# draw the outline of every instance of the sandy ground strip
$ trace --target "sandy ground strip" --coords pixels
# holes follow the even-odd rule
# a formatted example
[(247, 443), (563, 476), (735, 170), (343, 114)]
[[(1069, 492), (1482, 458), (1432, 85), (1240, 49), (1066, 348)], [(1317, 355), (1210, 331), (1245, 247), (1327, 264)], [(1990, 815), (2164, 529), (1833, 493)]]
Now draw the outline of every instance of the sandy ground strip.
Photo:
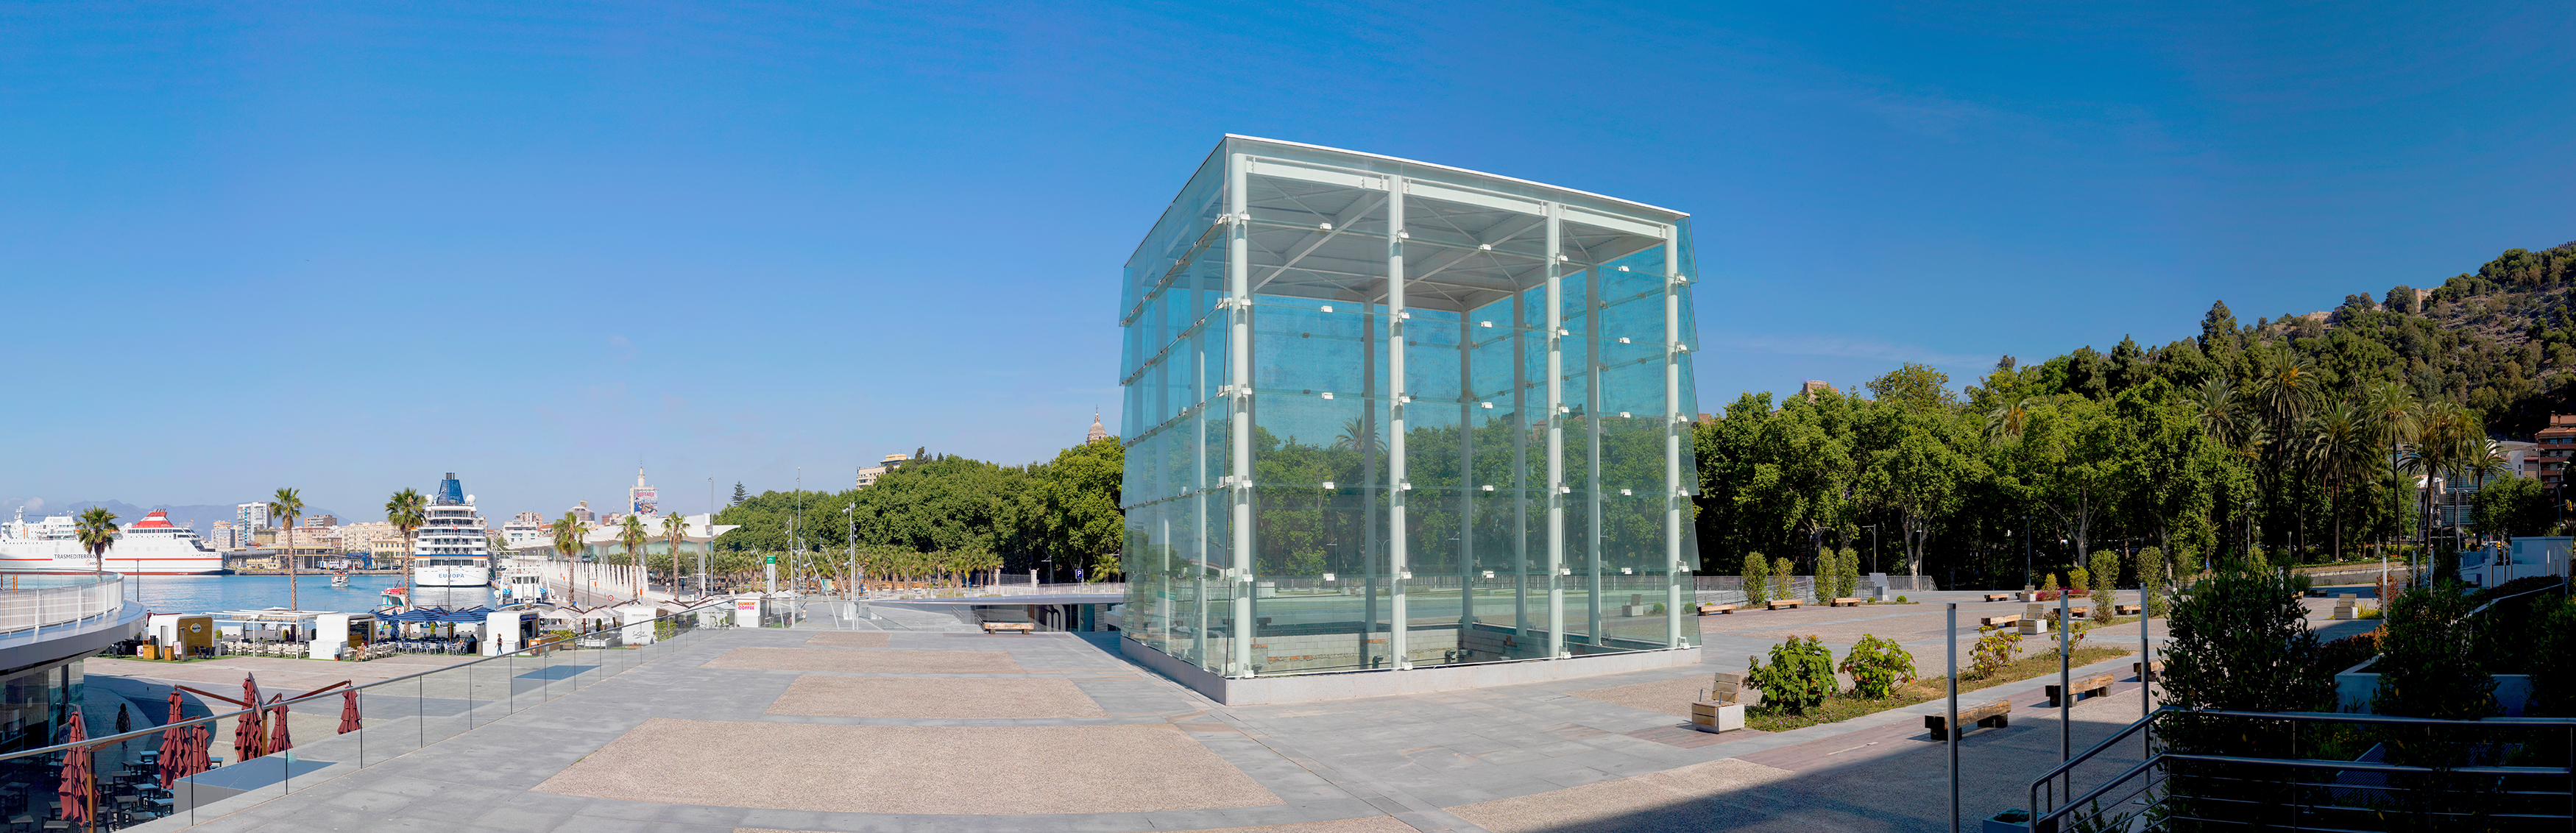
[(832, 648), (798, 648), (740, 647), (705, 663), (702, 667), (794, 671), (871, 673), (1023, 673), (1007, 651), (930, 651), (908, 650), (855, 651)]
[(805, 642), (806, 646), (884, 648), (889, 646), (890, 634), (882, 632), (824, 632), (816, 635)]
[(1101, 707), (1069, 680), (1046, 678), (974, 677), (873, 677), (800, 675), (765, 712), (771, 714), (813, 716), (923, 719), (1030, 718), (1078, 719), (1107, 717)]
[[(1169, 725), (962, 727), (820, 725), (654, 718), (536, 787), (535, 791), (620, 800), (830, 812), (945, 814), (1102, 813), (1276, 805), (1284, 802), (1231, 764)], [(994, 784), (990, 789), (959, 789), (970, 784)]]

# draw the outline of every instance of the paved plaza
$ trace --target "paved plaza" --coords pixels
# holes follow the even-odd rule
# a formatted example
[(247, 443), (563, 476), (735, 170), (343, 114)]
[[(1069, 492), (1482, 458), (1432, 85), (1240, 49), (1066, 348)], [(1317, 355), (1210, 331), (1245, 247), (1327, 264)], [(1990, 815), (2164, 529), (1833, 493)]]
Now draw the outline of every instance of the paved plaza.
[[(1944, 603), (1975, 596), (1934, 592), (1929, 604), (1752, 612), (1696, 618), (1708, 646), (1702, 665), (1576, 679), (1395, 697), (1226, 708), (1121, 658), (1112, 634), (983, 635), (949, 612), (877, 605), (878, 619), (819, 622), (834, 629), (724, 629), (576, 691), (502, 713), (462, 733), (266, 802), (230, 801), (192, 829), (215, 831), (399, 830), (574, 831), (1228, 831), (1359, 833), (1418, 831), (1946, 830), (1945, 749), (1921, 725), (1938, 702), (1787, 732), (1698, 733), (1683, 726), (1688, 702), (1713, 670), (1734, 670), (1787, 635), (1819, 634), (1840, 653), (1865, 632), (1902, 641), (1927, 673), (1940, 672)], [(2033, 681), (1963, 695), (1963, 702), (2010, 699), (2012, 726), (1969, 734), (1962, 743), (1965, 803), (1971, 819), (2026, 802), (2028, 781), (2057, 764), (2061, 724)], [(2068, 728), (2079, 751), (2139, 717), (2140, 695), (2126, 656), (2077, 671), (2114, 671), (2112, 694), (2078, 703)], [(2086, 644), (2136, 650), (2136, 624), (2099, 629)], [(1963, 625), (2020, 605), (1962, 603)], [(2106, 774), (2136, 762), (2131, 748), (2092, 764)], [(175, 817), (137, 829), (183, 829)]]

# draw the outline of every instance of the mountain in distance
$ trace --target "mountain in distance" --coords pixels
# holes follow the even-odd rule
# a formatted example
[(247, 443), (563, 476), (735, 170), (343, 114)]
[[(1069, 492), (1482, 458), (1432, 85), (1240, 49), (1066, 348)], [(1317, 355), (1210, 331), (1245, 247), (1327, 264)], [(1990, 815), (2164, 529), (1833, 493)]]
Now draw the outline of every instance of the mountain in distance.
[[(166, 510), (172, 523), (193, 528), (201, 535), (209, 534), (215, 521), (231, 521), (237, 517), (237, 507), (233, 505), (180, 505), (158, 504), (142, 507), (116, 500), (75, 502), (58, 506), (47, 504), (40, 509), (30, 509), (27, 513), (31, 521), (42, 516), (55, 515), (74, 515), (93, 506), (102, 506), (117, 515), (119, 524), (129, 524), (139, 520), (153, 509)], [(344, 523), (362, 520), (325, 509), (308, 507), (302, 517), (324, 514), (335, 515)]]
[[(2303, 358), (2318, 378), (2320, 391), (2337, 397), (2376, 380), (2404, 382), (2421, 400), (2457, 402), (2477, 414), (2491, 435), (2526, 438), (2545, 426), (2551, 413), (2576, 413), (2576, 241), (2541, 250), (2509, 249), (2473, 271), (2449, 277), (2428, 290), (2405, 285), (2350, 294), (2335, 308), (2241, 321), (2223, 302), (2215, 303), (2200, 323), (2200, 335), (2155, 348), (2124, 338), (2107, 354), (2087, 345), (2037, 367), (2035, 392), (2081, 393), (2099, 398), (2151, 375), (2165, 376), (2189, 391), (2212, 377), (2233, 378), (2242, 390), (2256, 381), (2265, 354)], [(2015, 360), (2005, 356), (1997, 373), (2010, 373)], [(1984, 391), (1971, 387), (1971, 398), (1982, 400)]]

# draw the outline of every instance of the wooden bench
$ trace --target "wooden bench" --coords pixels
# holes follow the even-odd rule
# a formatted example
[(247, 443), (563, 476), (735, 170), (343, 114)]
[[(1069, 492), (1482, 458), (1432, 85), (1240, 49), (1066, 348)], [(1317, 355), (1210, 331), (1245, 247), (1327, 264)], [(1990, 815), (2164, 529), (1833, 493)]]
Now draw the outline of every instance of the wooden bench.
[[(2079, 606), (2069, 608), (2069, 614), (2073, 619), (2086, 619), (2089, 608)], [(2051, 606), (2046, 609), (2045, 617), (2052, 620), (2058, 617), (2058, 608)]]
[(988, 621), (981, 623), (983, 630), (989, 634), (1003, 632), (1014, 632), (1022, 634), (1034, 634), (1034, 623), (1022, 622), (1010, 622)]
[(1831, 606), (1838, 607), (1855, 607), (1860, 606), (1865, 599), (1844, 597), (1842, 598), (1835, 598), (1831, 600)]
[(1699, 604), (1698, 609), (1698, 615), (1704, 616), (1716, 614), (1730, 614), (1736, 610), (1738, 606), (1731, 604)]
[(2137, 615), (2141, 610), (2141, 606), (2134, 604), (2118, 604), (2114, 606), (2114, 616), (2126, 616)]
[(2133, 675), (2139, 675), (2146, 680), (2160, 680), (2164, 664), (2161, 660), (2151, 664), (2141, 661), (2132, 663)]
[(1784, 607), (1791, 608), (1797, 608), (1802, 605), (1802, 601), (1798, 599), (1779, 599), (1769, 601), (1767, 604), (1769, 610), (1778, 610)]
[[(2077, 693), (2079, 702), (2082, 698), (2106, 696), (2115, 676), (2112, 673), (2104, 672), (2071, 680), (2071, 688)], [(2058, 685), (2051, 683), (2044, 688), (2050, 707), (2059, 707), (2061, 692)]]
[[(2011, 704), (2008, 700), (1997, 700), (1961, 709), (1958, 716), (1965, 725), (1998, 728), (2008, 727)], [(1925, 715), (1924, 722), (1933, 740), (1948, 740), (1947, 713)]]
[(2022, 617), (2016, 614), (2007, 614), (2007, 615), (1983, 617), (1979, 620), (1980, 626), (1999, 627), (2007, 627), (2012, 626), (2019, 622)]
[(2001, 602), (2013, 600), (2014, 594), (2010, 593), (1986, 593), (1983, 597), (1985, 602)]

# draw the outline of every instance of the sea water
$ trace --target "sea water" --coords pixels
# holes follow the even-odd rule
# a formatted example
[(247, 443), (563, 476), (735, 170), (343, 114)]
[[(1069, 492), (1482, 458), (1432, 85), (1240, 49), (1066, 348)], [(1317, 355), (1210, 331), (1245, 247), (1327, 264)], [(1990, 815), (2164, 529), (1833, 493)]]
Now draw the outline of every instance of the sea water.
[[(202, 613), (282, 607), (293, 605), (308, 611), (362, 612), (380, 608), (383, 588), (404, 586), (403, 575), (351, 575), (349, 587), (333, 587), (329, 573), (297, 575), (291, 589), (286, 575), (126, 576), (124, 589), (128, 600), (139, 599), (142, 606), (153, 613)], [(493, 603), (493, 593), (489, 587), (414, 587), (412, 592), (419, 605), (458, 609)], [(87, 583), (89, 576), (16, 574), (17, 586), (26, 589)]]

